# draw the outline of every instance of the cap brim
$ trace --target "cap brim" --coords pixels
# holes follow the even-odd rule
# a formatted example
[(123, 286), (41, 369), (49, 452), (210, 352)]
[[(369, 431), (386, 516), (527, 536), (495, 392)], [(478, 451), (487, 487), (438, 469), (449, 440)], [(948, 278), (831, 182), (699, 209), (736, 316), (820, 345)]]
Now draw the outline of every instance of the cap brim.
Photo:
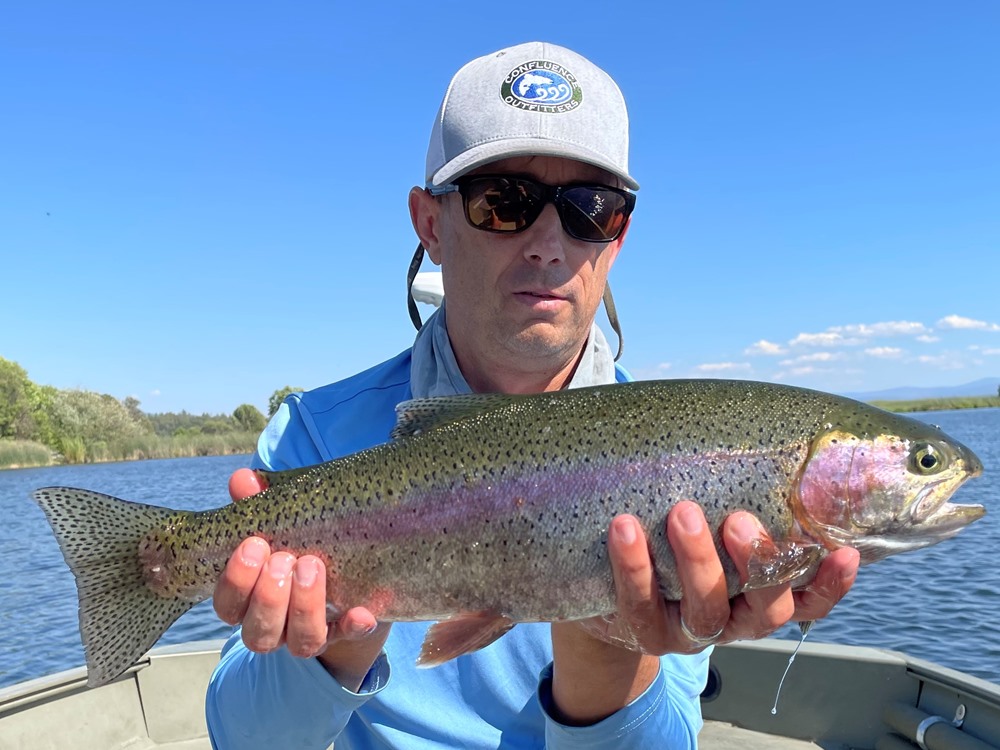
[(632, 177), (598, 154), (575, 144), (540, 138), (526, 137), (524, 138), (510, 138), (481, 144), (465, 151), (447, 163), (431, 177), (427, 187), (444, 185), (465, 174), (479, 167), (501, 159), (522, 156), (544, 155), (577, 160), (603, 169), (619, 178), (627, 188), (638, 191), (639, 185)]

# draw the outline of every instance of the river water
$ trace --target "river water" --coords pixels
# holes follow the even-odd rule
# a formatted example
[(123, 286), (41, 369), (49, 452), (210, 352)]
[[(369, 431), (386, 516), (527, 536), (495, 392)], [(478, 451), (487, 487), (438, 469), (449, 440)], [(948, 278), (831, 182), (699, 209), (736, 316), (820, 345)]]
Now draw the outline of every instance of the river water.
[[(993, 554), (1000, 549), (1000, 408), (919, 414), (914, 416), (935, 423), (978, 453), (986, 468), (984, 476), (967, 484), (955, 495), (958, 502), (983, 502), (990, 513), (956, 538), (932, 548), (897, 556), (864, 569), (847, 599), (813, 629), (809, 640), (892, 648), (1000, 683), (1000, 576)], [(207, 509), (228, 503), (226, 484), (230, 472), (247, 464), (248, 456), (228, 456), (0, 471), (0, 687), (83, 664), (84, 658), (78, 634), (76, 588), (40, 509), (29, 499), (30, 491), (42, 486), (59, 485), (89, 488), (131, 500), (188, 509)], [(232, 631), (217, 619), (208, 601), (185, 614), (163, 637), (161, 644), (225, 637)], [(790, 626), (777, 635), (794, 638), (798, 631)]]

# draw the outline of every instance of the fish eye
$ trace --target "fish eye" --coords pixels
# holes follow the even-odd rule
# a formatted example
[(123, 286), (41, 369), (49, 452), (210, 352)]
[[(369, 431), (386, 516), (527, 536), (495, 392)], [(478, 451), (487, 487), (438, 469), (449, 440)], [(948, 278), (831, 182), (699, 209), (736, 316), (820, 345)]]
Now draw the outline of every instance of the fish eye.
[(916, 473), (926, 475), (937, 473), (945, 468), (945, 457), (932, 443), (919, 443), (914, 446), (910, 458), (911, 469)]

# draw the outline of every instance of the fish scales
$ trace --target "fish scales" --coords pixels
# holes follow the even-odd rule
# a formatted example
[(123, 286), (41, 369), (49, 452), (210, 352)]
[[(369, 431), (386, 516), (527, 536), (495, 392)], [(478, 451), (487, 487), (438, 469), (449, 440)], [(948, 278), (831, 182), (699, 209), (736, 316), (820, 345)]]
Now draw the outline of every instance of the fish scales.
[[(613, 585), (604, 544), (608, 523), (617, 512), (637, 514), (651, 540), (662, 588), (669, 597), (679, 599), (679, 583), (662, 521), (670, 507), (681, 499), (700, 500), (714, 529), (728, 513), (741, 508), (758, 514), (773, 536), (786, 536), (793, 522), (785, 496), (800, 465), (807, 443), (772, 445), (729, 423), (718, 445), (706, 445), (704, 424), (692, 418), (686, 429), (640, 445), (632, 436), (646, 434), (650, 423), (661, 423), (675, 400), (651, 400), (648, 411), (621, 409), (599, 391), (566, 410), (559, 398), (544, 419), (517, 403), (425, 433), (416, 447), (405, 439), (375, 449), (341, 464), (329, 464), (289, 486), (225, 509), (218, 517), (223, 529), (230, 527), (232, 514), (248, 519), (235, 534), (213, 543), (215, 576), (196, 573), (187, 578), (214, 581), (237, 540), (257, 532), (278, 548), (314, 552), (329, 562), (332, 603), (339, 610), (360, 602), (385, 599), (378, 592), (393, 591), (393, 601), (377, 614), (394, 619), (427, 619), (423, 610), (447, 611), (458, 602), (475, 611), (497, 609), (520, 621), (570, 618), (607, 612), (613, 605)], [(679, 421), (704, 412), (704, 405), (684, 401)], [(190, 549), (206, 549), (198, 525), (191, 525)], [(725, 555), (731, 593), (740, 582)], [(589, 594), (564, 601), (566, 585)], [(443, 467), (445, 471), (422, 471), (425, 466)]]
[[(131, 577), (140, 576), (149, 595), (189, 605), (208, 597), (234, 548), (247, 536), (260, 535), (276, 549), (316, 554), (328, 564), (328, 596), (334, 610), (366, 605), (381, 619), (393, 621), (440, 619), (472, 613), (493, 613), (515, 622), (575, 619), (613, 611), (614, 588), (605, 544), (609, 522), (621, 512), (636, 514), (646, 531), (664, 597), (681, 598), (676, 564), (665, 535), (665, 517), (674, 504), (688, 498), (700, 504), (715, 535), (732, 595), (742, 584), (721, 542), (720, 529), (725, 516), (738, 509), (754, 512), (774, 539), (798, 541), (822, 549), (828, 540), (805, 538), (799, 488), (807, 467), (817, 465), (806, 485), (819, 495), (827, 491), (828, 449), (816, 456), (818, 435), (835, 444), (842, 434), (865, 443), (878, 434), (929, 436), (958, 455), (944, 499), (966, 477), (982, 469), (972, 452), (928, 426), (839, 397), (791, 387), (741, 381), (652, 381), (528, 396), (474, 395), (403, 403), (393, 441), (304, 471), (268, 475), (272, 485), (258, 496), (209, 512), (170, 512), (164, 521), (142, 529)], [(54, 501), (42, 490), (35, 494), (60, 534), (53, 512), (63, 513), (73, 498)], [(91, 566), (66, 549), (75, 542), (59, 539), (79, 582)], [(117, 663), (94, 670), (104, 676), (118, 668)]]

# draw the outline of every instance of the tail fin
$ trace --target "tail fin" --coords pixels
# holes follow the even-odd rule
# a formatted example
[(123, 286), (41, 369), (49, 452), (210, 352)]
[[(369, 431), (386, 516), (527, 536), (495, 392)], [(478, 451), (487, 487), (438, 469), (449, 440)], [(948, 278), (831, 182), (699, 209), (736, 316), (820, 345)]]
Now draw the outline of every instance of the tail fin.
[(45, 513), (65, 559), (76, 579), (79, 601), (79, 624), (88, 667), (88, 685), (95, 687), (110, 681), (121, 674), (147, 651), (176, 619), (194, 605), (191, 601), (161, 597), (147, 587), (138, 554), (140, 541), (150, 531), (177, 514), (170, 509), (129, 502), (103, 494), (71, 488), (51, 487), (36, 490), (32, 496)]

